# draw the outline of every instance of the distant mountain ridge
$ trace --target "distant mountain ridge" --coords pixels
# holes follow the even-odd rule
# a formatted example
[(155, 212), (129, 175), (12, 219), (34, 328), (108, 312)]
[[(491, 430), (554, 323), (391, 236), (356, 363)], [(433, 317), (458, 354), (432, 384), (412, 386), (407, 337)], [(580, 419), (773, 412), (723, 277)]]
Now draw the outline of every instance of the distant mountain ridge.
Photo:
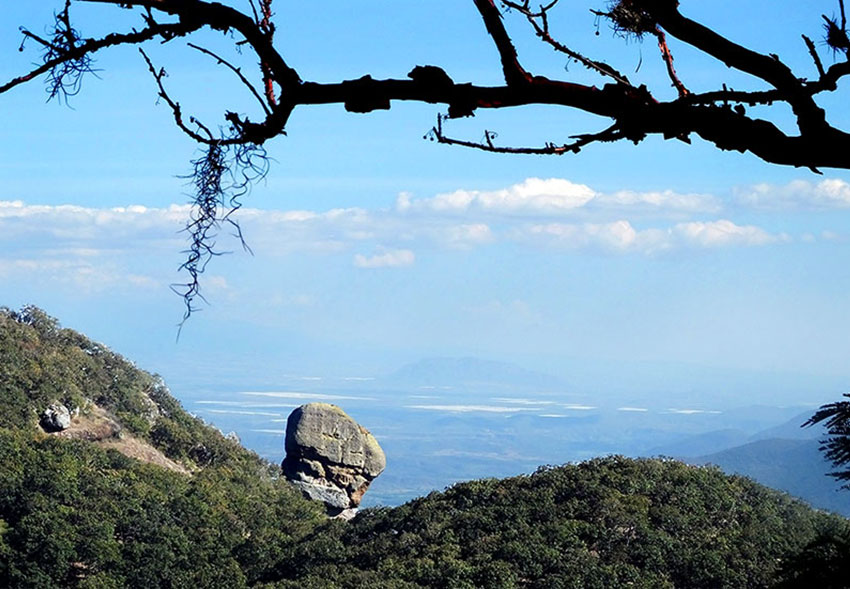
[(822, 423), (811, 427), (801, 427), (814, 412), (814, 408), (797, 414), (780, 424), (751, 433), (739, 428), (731, 428), (715, 430), (683, 437), (680, 440), (651, 448), (645, 454), (649, 456), (668, 456), (676, 458), (690, 458), (719, 452), (760, 440), (769, 439), (812, 440), (822, 438), (826, 432)]
[(806, 501), (816, 508), (826, 509), (850, 517), (850, 491), (841, 490), (839, 484), (827, 474), (834, 469), (819, 450), (820, 440), (825, 434), (824, 426), (820, 424), (812, 427), (801, 427), (815, 410), (801, 412), (779, 425), (752, 434), (736, 429), (717, 430), (687, 437), (673, 443), (651, 449), (647, 454), (653, 456), (661, 455), (675, 457), (691, 464), (703, 465), (710, 464), (718, 466), (726, 473), (747, 476), (762, 484), (788, 493)]

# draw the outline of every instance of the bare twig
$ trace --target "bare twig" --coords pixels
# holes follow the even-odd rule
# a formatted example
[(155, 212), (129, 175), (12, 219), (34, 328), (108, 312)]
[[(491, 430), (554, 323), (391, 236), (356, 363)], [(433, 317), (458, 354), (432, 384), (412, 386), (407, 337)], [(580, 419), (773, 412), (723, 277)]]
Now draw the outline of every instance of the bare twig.
[(615, 124), (599, 133), (570, 136), (577, 141), (559, 145), (548, 141), (543, 147), (520, 147), (498, 146), (493, 143), (497, 133), (488, 130), (484, 131), (484, 140), (480, 142), (471, 141), (452, 138), (445, 135), (442, 126), (443, 120), (448, 118), (447, 115), (438, 115), (436, 124), (425, 137), (442, 144), (466, 147), (494, 153), (538, 155), (562, 155), (566, 153), (577, 153), (586, 145), (596, 142), (615, 141), (623, 137)]
[(821, 60), (817, 52), (815, 45), (811, 39), (803, 33), (802, 37), (812, 58), (818, 72), (819, 78), (823, 78), (825, 75), (825, 71)]
[[(275, 30), (275, 26), (271, 20), (272, 14), (271, 5), (273, 0), (259, 0), (262, 17), (256, 21), (258, 25), (268, 40), (269, 45), (273, 44)], [(265, 94), (269, 104), (273, 106), (277, 104), (277, 100), (274, 91), (274, 78), (271, 66), (265, 61), (261, 60), (260, 65), (264, 83)]]
[(240, 80), (249, 90), (255, 97), (267, 115), (271, 115), (271, 111), (257, 90), (242, 73), (241, 69), (233, 65), (215, 53), (207, 49), (191, 43), (187, 43), (188, 46), (216, 59), (218, 64), (226, 66), (238, 76)]
[(680, 98), (687, 96), (690, 93), (680, 80), (675, 70), (673, 63), (673, 56), (667, 43), (666, 36), (662, 30), (656, 27), (654, 34), (657, 39), (659, 49), (666, 67), (668, 75), (673, 85), (676, 89)]
[(610, 77), (620, 83), (627, 85), (631, 85), (627, 77), (605, 62), (590, 59), (555, 39), (549, 32), (548, 11), (556, 5), (559, 0), (554, 0), (547, 5), (539, 7), (537, 13), (531, 10), (527, 0), (521, 4), (508, 0), (501, 0), (504, 5), (523, 14), (534, 30), (536, 35), (555, 50), (566, 55), (570, 58), (577, 61), (589, 69), (593, 70), (604, 76)]
[(159, 97), (167, 103), (172, 111), (175, 123), (184, 133), (197, 142), (203, 144), (211, 146), (220, 144), (219, 140), (215, 138), (207, 127), (203, 125), (194, 117), (190, 117), (189, 122), (195, 124), (200, 129), (205, 131), (206, 137), (187, 126), (183, 119), (182, 109), (179, 103), (172, 99), (164, 87), (163, 79), (167, 74), (164, 68), (157, 69), (143, 49), (139, 48), (139, 52), (143, 57), (159, 89)]

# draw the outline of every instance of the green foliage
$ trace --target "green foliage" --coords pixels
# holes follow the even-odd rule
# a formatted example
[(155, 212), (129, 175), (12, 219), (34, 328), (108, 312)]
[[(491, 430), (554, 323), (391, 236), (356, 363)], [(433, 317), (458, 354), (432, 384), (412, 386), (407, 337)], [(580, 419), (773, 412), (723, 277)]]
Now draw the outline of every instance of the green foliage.
[[(280, 471), (184, 411), (159, 378), (139, 370), (118, 355), (59, 324), (35, 307), (0, 311), (0, 587), (109, 589), (121, 587), (251, 587), (312, 589), (346, 587), (393, 588), (648, 588), (841, 587), (850, 574), (850, 526), (846, 520), (819, 512), (746, 479), (670, 461), (607, 458), (556, 468), (542, 468), (531, 476), (463, 483), (396, 508), (367, 509), (350, 523), (326, 520), (319, 505), (305, 500), (278, 476)], [(146, 464), (88, 442), (45, 434), (37, 425), (38, 414), (54, 400), (92, 412), (96, 403), (135, 435), (191, 469), (191, 476)]]
[[(159, 378), (139, 370), (118, 355), (73, 331), (60, 328), (57, 322), (34, 307), (17, 312), (0, 309), (0, 462), (0, 587), (208, 587), (237, 588), (253, 584), (287, 557), (299, 539), (313, 530), (323, 518), (320, 508), (307, 501), (276, 475), (278, 470), (183, 410)], [(37, 425), (38, 414), (54, 400), (90, 412), (93, 403), (107, 410), (125, 429), (159, 447), (168, 456), (193, 467), (193, 477), (137, 461), (91, 443), (45, 435)]]
[(841, 530), (829, 530), (822, 534), (812, 542), (801, 552), (790, 559), (783, 567), (783, 580), (777, 587), (781, 589), (808, 589), (817, 587), (819, 589), (845, 589), (850, 581), (850, 535), (846, 528)]
[(312, 531), (321, 518), (318, 508), (299, 497), (284, 481), (254, 472), (249, 474), (229, 468), (207, 468), (191, 477), (130, 459), (114, 451), (105, 451), (86, 441), (66, 440), (18, 431), (0, 430), (0, 554), (0, 586), (17, 587), (163, 587), (244, 587), (276, 565), (304, 535)]
[(612, 457), (556, 468), (545, 468), (530, 476), (465, 483), (393, 509), (377, 509), (363, 513), (342, 531), (322, 535), (299, 547), (298, 566), (287, 567), (292, 574), (281, 587), (309, 586), (323, 578), (343, 587), (391, 581), (409, 587), (647, 587), (731, 588), (768, 587), (785, 577), (781, 565), (817, 538), (830, 538), (849, 529), (846, 520), (811, 510), (802, 503), (743, 478), (726, 476), (716, 469), (691, 467), (675, 461), (639, 460)]

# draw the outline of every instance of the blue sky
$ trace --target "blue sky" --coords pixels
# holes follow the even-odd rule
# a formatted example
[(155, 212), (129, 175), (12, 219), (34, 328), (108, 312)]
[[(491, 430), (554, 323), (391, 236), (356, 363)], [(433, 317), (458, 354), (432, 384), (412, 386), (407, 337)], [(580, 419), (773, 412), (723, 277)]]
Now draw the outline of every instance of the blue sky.
[[(476, 356), (500, 359), (574, 378), (578, 388), (604, 372), (619, 388), (665, 389), (671, 380), (686, 388), (693, 367), (736, 376), (739, 389), (763, 400), (783, 374), (814, 382), (798, 399), (818, 402), (839, 396), (847, 380), (850, 324), (850, 173), (826, 170), (824, 176), (766, 164), (749, 155), (722, 153), (697, 139), (692, 145), (652, 138), (640, 144), (595, 145), (574, 157), (501, 156), (441, 146), (422, 140), (440, 110), (430, 105), (395, 105), (391, 111), (358, 116), (333, 106), (297, 110), (285, 136), (267, 145), (274, 162), (267, 180), (255, 187), (239, 217), (254, 255), (243, 253), (235, 240), (222, 236), (221, 245), (235, 253), (215, 260), (202, 286), (211, 304), (189, 322), (179, 343), (173, 341), (182, 303), (167, 287), (178, 280), (188, 188), (183, 179), (196, 148), (174, 128), (135, 49), (123, 49), (98, 59), (99, 79), (90, 78), (69, 106), (46, 102), (38, 81), (2, 96), (5, 139), (0, 149), (0, 303), (14, 307), (31, 302), (172, 380), (187, 380), (186, 366), (208, 375), (278, 368), (297, 372), (378, 373), (427, 355)], [(500, 82), (498, 60), (471, 2), (374, 2), (310, 4), (277, 1), (279, 44), (306, 79), (328, 81), (362, 76), (403, 77), (414, 65), (440, 64), (458, 81)], [(833, 13), (832, 3), (726, 2), (691, 2), (681, 10), (760, 50), (776, 52), (806, 73), (812, 69), (798, 33), (820, 35), (820, 12)], [(212, 122), (226, 109), (251, 111), (250, 103), (230, 77), (178, 41), (150, 52), (170, 73), (167, 83), (187, 109)], [(505, 143), (539, 144), (602, 128), (606, 122), (556, 108), (487, 113), (452, 124), (451, 133), (474, 140), (492, 128)], [(618, 40), (603, 25), (597, 37), (592, 14), (566, 6), (552, 26), (586, 52), (609, 60), (638, 80), (672, 94), (653, 45)], [(37, 57), (33, 46), (18, 54), (18, 24), (42, 31), (55, 2), (11, 5), (0, 24), (0, 40), (9, 58), (0, 63), (0, 78), (18, 75)], [(537, 73), (597, 82), (537, 44), (515, 14), (507, 19), (526, 67)], [(714, 88), (728, 71), (673, 42), (679, 75), (694, 90)], [(76, 6), (82, 33), (92, 35), (117, 20), (105, 7)], [(849, 127), (848, 113), (832, 109), (831, 121)], [(730, 77), (737, 89), (753, 85), (743, 77)], [(120, 14), (132, 26), (132, 13)]]

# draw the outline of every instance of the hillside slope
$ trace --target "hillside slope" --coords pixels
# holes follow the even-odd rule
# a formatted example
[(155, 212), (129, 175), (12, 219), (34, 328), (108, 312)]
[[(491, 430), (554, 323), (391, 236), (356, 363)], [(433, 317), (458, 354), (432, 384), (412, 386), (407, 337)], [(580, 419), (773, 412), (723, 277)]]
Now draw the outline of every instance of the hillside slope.
[(335, 530), (332, 543), (327, 535), (299, 547), (298, 561), (303, 572), (283, 587), (320, 587), (329, 578), (334, 586), (475, 588), (479, 587), (572, 587), (719, 588), (770, 587), (780, 582), (783, 562), (791, 562), (812, 539), (846, 533), (848, 521), (813, 511), (798, 501), (744, 478), (726, 476), (716, 468), (697, 468), (672, 460), (609, 457), (556, 468), (542, 468), (534, 475), (463, 483), (396, 508), (367, 511), (348, 528)]
[[(0, 587), (133, 587), (426, 588), (688, 587), (723, 588), (832, 585), (816, 575), (847, 579), (849, 521), (820, 512), (744, 478), (723, 475), (718, 469), (688, 466), (674, 460), (633, 460), (616, 457), (539, 470), (535, 475), (467, 482), (397, 507), (365, 510), (349, 524), (322, 517), (322, 507), (302, 499), (279, 475), (279, 470), (184, 411), (159, 379), (77, 333), (63, 328), (38, 309), (0, 310)], [(48, 434), (38, 423), (44, 408), (57, 402), (80, 410), (67, 430)], [(159, 464), (147, 452), (153, 451), (169, 463)]]
[[(56, 322), (37, 308), (24, 308), (21, 312), (0, 309), (0, 587), (208, 587), (237, 588), (255, 584), (294, 544), (324, 521), (319, 507), (305, 500), (277, 475), (279, 470), (184, 411), (159, 378), (142, 371), (115, 353)], [(66, 431), (47, 434), (39, 424), (39, 417), (46, 407), (57, 402), (80, 411)]]

